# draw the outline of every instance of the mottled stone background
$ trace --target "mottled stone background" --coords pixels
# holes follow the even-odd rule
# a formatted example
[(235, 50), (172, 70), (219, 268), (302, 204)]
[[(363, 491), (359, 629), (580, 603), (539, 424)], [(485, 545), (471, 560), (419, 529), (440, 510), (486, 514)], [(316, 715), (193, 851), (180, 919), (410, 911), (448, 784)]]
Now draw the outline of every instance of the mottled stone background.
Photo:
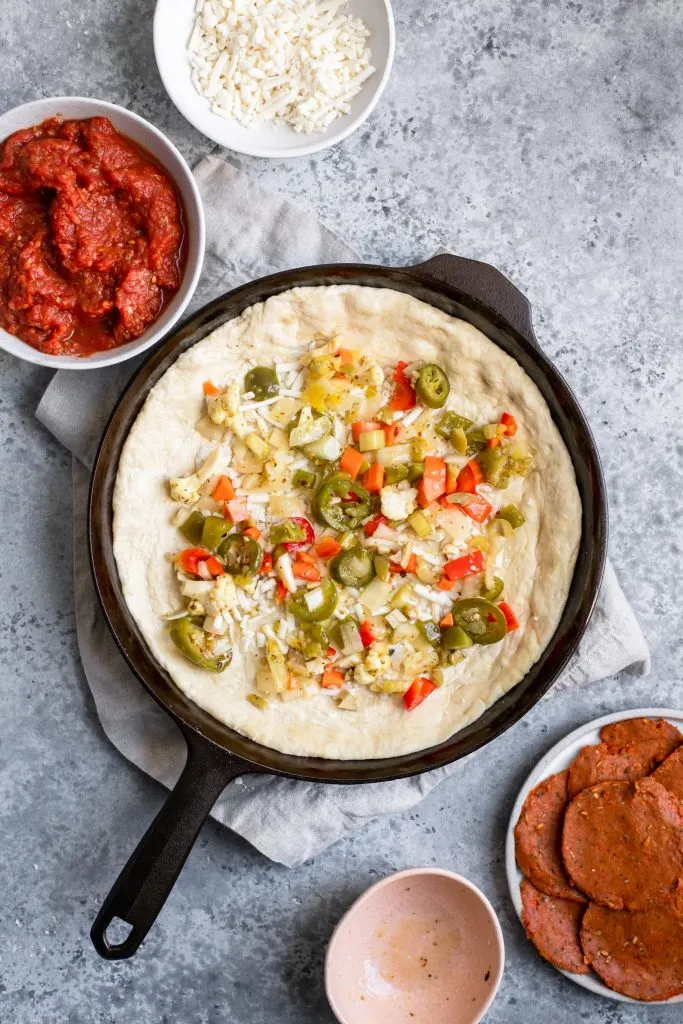
[[(545, 702), (409, 815), (375, 824), (295, 871), (272, 865), (223, 829), (207, 826), (145, 948), (133, 961), (114, 966), (98, 960), (88, 940), (89, 925), (111, 882), (163, 799), (163, 790), (118, 756), (100, 732), (78, 660), (72, 594), (70, 457), (36, 422), (32, 412), (51, 374), (2, 355), (0, 398), (2, 549), (0, 585), (2, 684), (0, 711), (0, 1020), (5, 1024), (43, 1021), (82, 1024), (325, 1024), (332, 1020), (321, 985), (324, 945), (339, 914), (370, 882), (399, 867), (434, 863), (459, 870), (485, 889), (501, 917), (507, 948), (506, 978), (488, 1019), (497, 1024), (672, 1023), (681, 1008), (634, 1008), (603, 1001), (574, 986), (536, 956), (524, 939), (508, 899), (503, 872), (503, 836), (517, 788), (540, 755), (570, 729), (600, 714), (633, 705), (683, 705), (681, 681), (681, 279), (683, 274), (681, 181), (683, 10), (675, 0), (470, 0), (395, 0), (398, 46), (393, 75), (379, 109), (356, 135), (337, 148), (301, 161), (273, 162), (233, 158), (249, 174), (314, 211), (372, 261), (403, 265), (424, 258), (443, 242), (462, 254), (493, 262), (519, 284), (532, 301), (539, 339), (575, 388), (593, 427), (604, 459), (611, 504), (611, 553), (652, 646), (654, 672), (644, 681), (623, 676)], [(154, 121), (193, 162), (212, 148), (168, 102), (155, 69), (151, 35), (152, 0), (5, 0), (0, 6), (0, 110), (50, 93), (90, 94), (123, 104)]]

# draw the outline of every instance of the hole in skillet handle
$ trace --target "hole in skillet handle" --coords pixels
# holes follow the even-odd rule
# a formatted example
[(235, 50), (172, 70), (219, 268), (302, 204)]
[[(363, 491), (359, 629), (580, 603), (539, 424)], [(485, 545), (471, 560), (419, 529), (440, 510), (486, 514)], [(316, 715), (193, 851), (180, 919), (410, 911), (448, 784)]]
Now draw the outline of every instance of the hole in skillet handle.
[(235, 778), (253, 771), (252, 766), (188, 729), (182, 729), (188, 745), (188, 758), (177, 783), (115, 882), (93, 924), (90, 934), (97, 953), (106, 960), (117, 960), (128, 958), (138, 950), (161, 910), (191, 850), (203, 824), (226, 785)]
[(461, 257), (449, 252), (443, 252), (422, 263), (407, 269), (423, 277), (434, 279), (451, 287), (480, 303), (512, 326), (533, 347), (540, 350), (540, 346), (534, 332), (529, 301), (519, 289), (498, 270), (486, 263)]

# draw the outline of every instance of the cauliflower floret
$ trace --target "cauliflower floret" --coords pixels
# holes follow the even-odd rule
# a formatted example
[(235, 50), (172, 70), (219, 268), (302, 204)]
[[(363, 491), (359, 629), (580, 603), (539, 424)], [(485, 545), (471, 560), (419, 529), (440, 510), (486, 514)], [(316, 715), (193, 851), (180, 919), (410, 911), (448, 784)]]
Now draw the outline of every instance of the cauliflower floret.
[(291, 490), (291, 467), (292, 457), (289, 451), (273, 450), (271, 458), (266, 461), (264, 465), (263, 476), (264, 485), (270, 490)]
[(367, 651), (363, 662), (357, 665), (354, 670), (354, 681), (361, 685), (368, 686), (387, 676), (391, 670), (391, 661), (386, 644), (374, 643)]
[(239, 385), (235, 382), (231, 382), (219, 395), (207, 398), (207, 410), (209, 418), (217, 425), (229, 427), (236, 436), (242, 438), (248, 433), (248, 428), (240, 408), (240, 398)]
[(212, 590), (203, 601), (205, 610), (208, 615), (224, 615), (229, 617), (232, 611), (238, 605), (235, 583), (229, 575), (218, 577)]
[(169, 483), (170, 494), (173, 500), (188, 505), (195, 505), (200, 499), (200, 489), (203, 483), (199, 473), (195, 473), (185, 478), (170, 478)]
[(384, 373), (381, 367), (366, 355), (361, 355), (359, 362), (357, 378), (359, 383), (362, 383), (368, 386), (380, 387), (384, 381)]
[(196, 504), (201, 498), (200, 490), (203, 484), (215, 473), (220, 462), (229, 461), (229, 450), (218, 445), (209, 455), (201, 466), (195, 473), (183, 478), (169, 478), (169, 490), (173, 500), (188, 505)]
[(391, 520), (405, 520), (416, 508), (417, 489), (413, 488), (408, 488), (401, 490), (394, 486), (387, 486), (382, 488), (380, 494), (382, 514)]
[(445, 556), (450, 557), (458, 552), (467, 545), (474, 531), (474, 524), (470, 517), (464, 514), (446, 511), (437, 513), (436, 518), (439, 526), (444, 530), (448, 539), (446, 544), (442, 547), (442, 552)]
[(406, 645), (413, 646), (413, 650), (409, 652), (402, 665), (402, 674), (406, 677), (412, 677), (427, 673), (439, 664), (439, 656), (435, 649), (427, 644)]

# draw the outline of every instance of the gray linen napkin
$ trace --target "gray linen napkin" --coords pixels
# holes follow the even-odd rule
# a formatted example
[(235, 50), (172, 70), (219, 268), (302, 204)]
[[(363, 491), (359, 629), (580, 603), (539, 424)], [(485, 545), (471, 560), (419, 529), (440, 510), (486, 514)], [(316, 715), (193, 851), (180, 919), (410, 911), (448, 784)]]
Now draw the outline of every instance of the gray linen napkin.
[[(185, 742), (173, 722), (151, 699), (126, 666), (109, 633), (96, 598), (87, 559), (86, 506), (89, 471), (100, 436), (114, 402), (137, 365), (130, 361), (115, 367), (94, 372), (57, 372), (36, 410), (38, 418), (73, 454), (74, 508), (74, 567), (78, 642), (84, 669), (105, 734), (124, 756), (167, 787), (173, 787), (185, 760)], [(266, 192), (233, 167), (211, 156), (202, 160), (195, 171), (207, 215), (207, 250), (202, 281), (194, 307), (244, 281), (280, 270), (319, 263), (354, 261), (356, 254), (315, 219), (283, 199)], [(461, 768), (459, 763), (409, 780), (366, 786), (328, 786), (296, 782), (268, 776), (248, 777), (232, 781), (214, 807), (211, 815), (249, 841), (267, 857), (288, 866), (301, 863), (372, 818), (404, 811), (414, 806), (441, 781)], [(556, 687), (572, 687), (610, 676), (627, 667), (643, 675), (650, 670), (646, 641), (609, 563), (595, 612), (583, 641)]]

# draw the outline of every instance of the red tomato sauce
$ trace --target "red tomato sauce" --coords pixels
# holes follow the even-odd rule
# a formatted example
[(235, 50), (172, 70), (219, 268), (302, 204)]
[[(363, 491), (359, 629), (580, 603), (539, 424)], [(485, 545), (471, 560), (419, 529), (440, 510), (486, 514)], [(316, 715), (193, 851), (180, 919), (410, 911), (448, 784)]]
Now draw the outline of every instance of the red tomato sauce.
[(84, 356), (121, 345), (140, 336), (157, 318), (180, 284), (184, 261), (183, 209), (174, 183), (146, 152), (119, 133), (107, 117), (67, 121), (57, 117), (11, 135), (0, 147), (0, 327), (44, 353)]

